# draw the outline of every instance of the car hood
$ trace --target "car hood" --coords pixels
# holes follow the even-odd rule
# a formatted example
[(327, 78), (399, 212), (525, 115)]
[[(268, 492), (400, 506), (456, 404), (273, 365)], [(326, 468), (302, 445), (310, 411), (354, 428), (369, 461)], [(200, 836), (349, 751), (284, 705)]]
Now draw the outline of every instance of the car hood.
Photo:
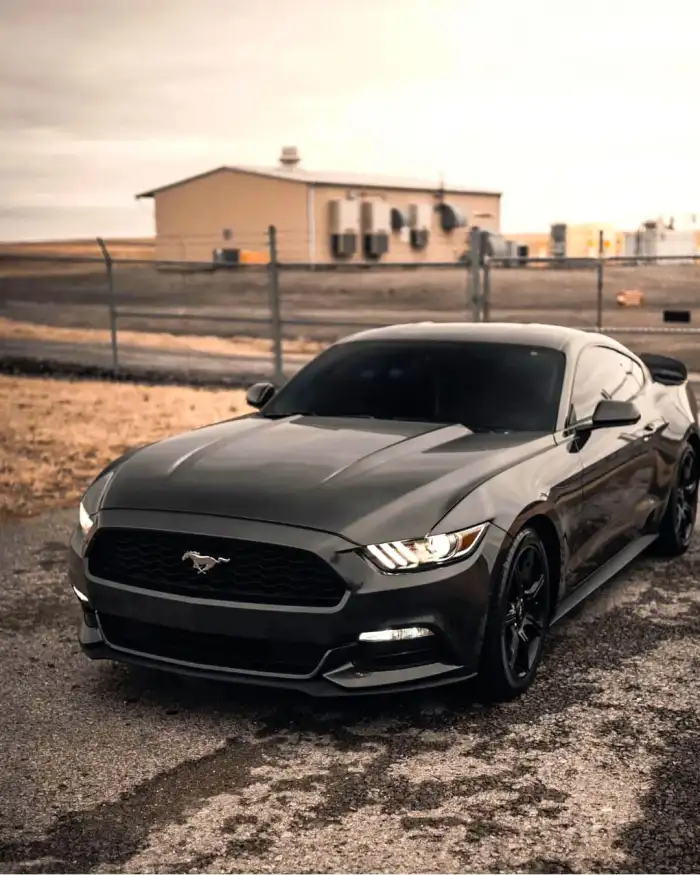
[(202, 428), (143, 447), (116, 466), (102, 501), (102, 508), (144, 510), (205, 514), (294, 525), (338, 534), (356, 543), (412, 537), (427, 533), (461, 498), (487, 478), (551, 446), (552, 436), (525, 434), (477, 434), (460, 425), (438, 426), (430, 424), (356, 419), (297, 417), (275, 420), (252, 415)]

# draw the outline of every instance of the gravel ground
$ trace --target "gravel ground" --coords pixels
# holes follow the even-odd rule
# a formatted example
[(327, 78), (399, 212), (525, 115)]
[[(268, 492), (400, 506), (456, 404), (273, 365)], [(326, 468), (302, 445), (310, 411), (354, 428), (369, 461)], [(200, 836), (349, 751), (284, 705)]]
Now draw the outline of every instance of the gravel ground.
[(74, 512), (60, 511), (0, 528), (0, 758), (0, 872), (384, 872), (521, 871), (696, 872), (700, 870), (700, 724), (696, 679), (700, 664), (700, 540), (688, 556), (669, 564), (644, 558), (585, 605), (578, 615), (556, 628), (537, 685), (520, 701), (489, 709), (472, 704), (469, 688), (381, 701), (328, 703), (269, 693), (243, 692), (85, 660), (74, 642), (78, 609), (68, 592), (64, 573), (65, 547)]

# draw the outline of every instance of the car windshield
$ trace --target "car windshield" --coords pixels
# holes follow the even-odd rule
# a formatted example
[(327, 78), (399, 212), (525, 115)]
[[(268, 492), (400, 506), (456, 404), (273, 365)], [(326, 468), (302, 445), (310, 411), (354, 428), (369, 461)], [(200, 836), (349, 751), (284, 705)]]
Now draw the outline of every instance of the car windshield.
[(424, 421), (439, 424), (461, 423), (474, 431), (524, 431), (551, 432), (555, 430), (565, 364), (565, 355), (556, 349), (504, 343), (429, 341), (352, 341), (329, 348), (294, 376), (264, 408), (261, 416), (277, 418), (300, 414), (324, 417), (354, 417), (408, 421)]

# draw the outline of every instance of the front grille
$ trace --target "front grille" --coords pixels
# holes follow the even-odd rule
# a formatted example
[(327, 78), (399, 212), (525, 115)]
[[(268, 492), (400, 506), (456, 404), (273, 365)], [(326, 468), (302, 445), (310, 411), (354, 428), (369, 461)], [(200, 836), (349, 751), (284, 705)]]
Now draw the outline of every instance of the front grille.
[(99, 613), (99, 619), (105, 639), (114, 647), (134, 651), (145, 655), (192, 663), (213, 668), (305, 676), (312, 674), (325, 654), (325, 648), (305, 643), (281, 643), (273, 641), (235, 638), (224, 635), (193, 632)]
[[(325, 560), (312, 552), (286, 546), (226, 538), (134, 529), (100, 529), (95, 535), (88, 554), (88, 569), (90, 574), (103, 579), (156, 591), (195, 597), (252, 603), (317, 607), (336, 606), (346, 592), (343, 580)], [(191, 560), (182, 560), (186, 552), (196, 552), (205, 556), (229, 559), (228, 563), (216, 565), (204, 574), (198, 573)]]

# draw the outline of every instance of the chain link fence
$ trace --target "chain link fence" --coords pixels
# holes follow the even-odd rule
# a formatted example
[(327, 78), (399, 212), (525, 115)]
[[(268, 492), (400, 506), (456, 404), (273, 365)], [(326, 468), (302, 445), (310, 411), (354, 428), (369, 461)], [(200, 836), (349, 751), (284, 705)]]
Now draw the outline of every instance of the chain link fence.
[[(355, 331), (398, 322), (443, 321), (537, 321), (611, 333), (639, 352), (656, 351), (678, 356), (694, 371), (700, 371), (697, 319), (700, 296), (700, 258), (499, 259), (486, 256), (479, 262), (314, 264), (302, 263), (288, 253), (309, 251), (304, 234), (273, 228), (236, 242), (237, 261), (227, 261), (227, 253), (218, 254), (211, 238), (159, 238), (157, 247), (145, 240), (129, 244), (97, 240), (82, 247), (38, 253), (22, 247), (0, 249), (0, 354), (5, 358), (31, 358), (95, 366), (116, 373), (143, 370), (190, 375), (239, 375), (241, 380), (263, 377), (281, 381), (330, 342)], [(475, 231), (471, 251), (481, 244)]]

